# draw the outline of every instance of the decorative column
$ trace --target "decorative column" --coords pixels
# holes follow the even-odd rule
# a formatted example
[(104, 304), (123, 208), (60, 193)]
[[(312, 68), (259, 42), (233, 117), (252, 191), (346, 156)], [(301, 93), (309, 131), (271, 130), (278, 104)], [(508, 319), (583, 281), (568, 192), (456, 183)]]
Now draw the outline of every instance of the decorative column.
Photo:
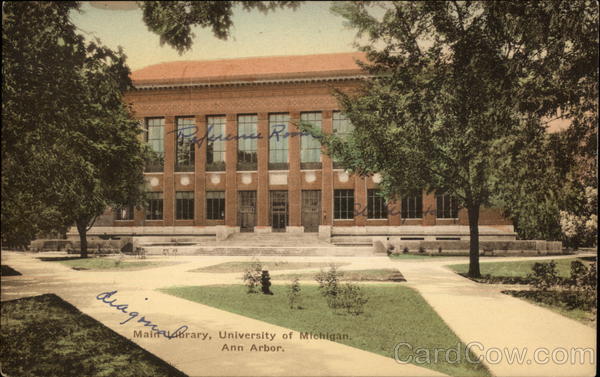
[[(321, 194), (322, 214), (321, 225), (333, 225), (333, 208), (332, 204), (333, 198), (333, 163), (331, 158), (325, 154), (326, 149), (323, 145), (321, 149), (322, 171), (322, 189)], [(323, 133), (330, 134), (333, 132), (332, 119), (332, 111), (323, 111), (322, 128)]]
[[(195, 207), (194, 222), (196, 226), (205, 226), (205, 184), (206, 176), (205, 178), (206, 160), (206, 139), (199, 147), (197, 142), (194, 147), (195, 149), (195, 175), (195, 190), (194, 203)], [(199, 114), (195, 116), (195, 122), (197, 129), (195, 135), (197, 139), (201, 139), (206, 133), (206, 119), (204, 114)]]
[[(297, 136), (293, 136), (288, 138), (289, 153), (288, 157), (289, 165), (288, 181), (289, 221), (289, 227), (301, 227), (301, 210), (300, 206), (301, 196), (301, 182), (300, 159), (300, 147), (301, 137)], [(290, 112), (290, 122), (288, 131), (293, 135), (295, 133), (300, 132), (299, 128), (295, 125), (300, 121), (300, 112)]]
[(237, 141), (235, 137), (237, 136), (237, 129), (236, 114), (226, 114), (226, 127), (225, 134), (232, 137), (226, 141), (226, 179), (225, 200), (226, 206), (225, 225), (233, 227), (237, 225), (237, 193), (236, 189), (237, 167)]
[(261, 136), (257, 141), (257, 156), (258, 160), (257, 167), (257, 174), (258, 178), (257, 185), (257, 228), (261, 229), (265, 229), (269, 227), (268, 210), (269, 212), (269, 174), (268, 170), (269, 152), (269, 136), (268, 113), (257, 113), (258, 120), (257, 133)]
[(163, 189), (163, 210), (164, 226), (173, 226), (175, 217), (174, 204), (175, 199), (174, 186), (175, 145), (176, 134), (175, 131), (175, 117), (171, 116), (165, 117), (164, 154), (165, 152), (164, 158)]

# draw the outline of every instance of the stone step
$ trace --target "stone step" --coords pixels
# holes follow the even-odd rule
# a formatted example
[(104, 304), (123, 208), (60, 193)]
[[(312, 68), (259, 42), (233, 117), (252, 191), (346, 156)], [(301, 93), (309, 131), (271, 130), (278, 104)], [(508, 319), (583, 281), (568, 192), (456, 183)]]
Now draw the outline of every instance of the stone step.
[(250, 256), (259, 255), (300, 256), (369, 256), (373, 255), (373, 251), (371, 247), (313, 247), (307, 246), (303, 247), (295, 246), (287, 247), (283, 246), (279, 247), (217, 246), (195, 246), (165, 247), (149, 246), (144, 248), (146, 251), (146, 255), (163, 255), (168, 248), (167, 255), (200, 255), (223, 256)]

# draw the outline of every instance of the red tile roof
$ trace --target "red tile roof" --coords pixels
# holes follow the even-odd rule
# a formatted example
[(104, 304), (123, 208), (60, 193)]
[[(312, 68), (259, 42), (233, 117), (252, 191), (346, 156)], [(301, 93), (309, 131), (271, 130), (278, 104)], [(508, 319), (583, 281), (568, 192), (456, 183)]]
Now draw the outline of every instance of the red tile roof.
[(350, 53), (337, 53), (312, 55), (261, 57), (200, 61), (179, 61), (156, 64), (134, 71), (131, 75), (134, 85), (155, 84), (175, 84), (205, 82), (256, 81), (260, 80), (321, 77), (350, 76), (362, 74), (355, 60), (366, 61), (365, 54), (357, 52)]

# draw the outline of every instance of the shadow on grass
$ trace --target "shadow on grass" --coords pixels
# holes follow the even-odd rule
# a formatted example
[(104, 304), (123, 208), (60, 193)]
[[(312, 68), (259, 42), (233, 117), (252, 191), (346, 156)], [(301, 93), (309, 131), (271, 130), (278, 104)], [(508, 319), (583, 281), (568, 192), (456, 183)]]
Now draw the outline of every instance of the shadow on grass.
[(42, 295), (3, 302), (0, 309), (4, 324), (0, 329), (0, 360), (4, 374), (15, 376), (94, 376), (98, 375), (125, 376), (187, 376), (180, 371), (159, 358), (80, 311), (75, 307), (54, 294)]
[(0, 268), (1, 269), (0, 274), (2, 276), (17, 276), (22, 275), (21, 273), (15, 270), (9, 266), (7, 265), (1, 265)]
[(77, 257), (40, 257), (38, 258), (39, 260), (47, 262), (48, 261), (57, 261), (76, 260), (81, 260), (90, 259), (88, 258), (83, 258), (79, 256), (75, 256)]

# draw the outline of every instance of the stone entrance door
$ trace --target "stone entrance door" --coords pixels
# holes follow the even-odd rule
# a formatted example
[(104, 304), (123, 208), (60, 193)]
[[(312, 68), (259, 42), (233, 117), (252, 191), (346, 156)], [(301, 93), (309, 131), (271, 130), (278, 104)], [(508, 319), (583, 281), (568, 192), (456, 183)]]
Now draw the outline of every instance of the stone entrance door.
[(305, 232), (318, 232), (318, 228), (320, 223), (321, 213), (321, 190), (302, 190), (302, 206), (301, 221)]
[(256, 191), (238, 191), (238, 223), (241, 232), (253, 232), (256, 224)]
[(288, 223), (288, 191), (270, 191), (270, 201), (269, 212), (270, 224), (274, 232), (284, 232)]

